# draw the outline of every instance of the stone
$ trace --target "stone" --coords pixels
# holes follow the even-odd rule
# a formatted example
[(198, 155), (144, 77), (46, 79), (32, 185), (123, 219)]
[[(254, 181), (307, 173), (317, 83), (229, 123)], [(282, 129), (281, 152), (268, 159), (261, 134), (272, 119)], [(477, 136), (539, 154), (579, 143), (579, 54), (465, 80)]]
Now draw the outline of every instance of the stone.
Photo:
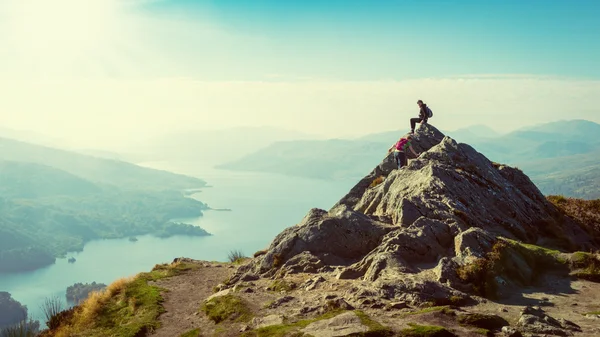
[(218, 292), (209, 296), (205, 301), (210, 301), (211, 299), (219, 297), (228, 295), (233, 292), (233, 289), (229, 288), (230, 289), (225, 289)]
[(316, 289), (317, 285), (321, 283), (327, 281), (320, 275), (318, 275), (306, 281), (301, 287), (302, 289), (303, 287), (306, 291), (310, 291)]
[(509, 337), (521, 337), (523, 336), (521, 332), (516, 329), (516, 328), (508, 326), (504, 326), (501, 330), (504, 336)]
[(517, 326), (521, 332), (536, 334), (547, 334), (559, 336), (572, 336), (574, 332), (581, 332), (581, 328), (576, 324), (570, 321), (562, 319), (558, 320), (549, 316), (539, 307), (526, 307), (521, 311), (522, 313), (517, 323)]
[(280, 306), (285, 303), (289, 302), (295, 299), (294, 297), (290, 296), (284, 296), (274, 301), (268, 305), (268, 308), (273, 309), (274, 309)]
[(409, 307), (406, 302), (393, 302), (388, 305), (389, 310), (390, 309), (394, 309), (398, 310), (407, 308)]
[(302, 332), (315, 337), (328, 337), (345, 336), (367, 332), (369, 328), (363, 324), (358, 316), (353, 312), (346, 312), (329, 319), (313, 322), (300, 331)]

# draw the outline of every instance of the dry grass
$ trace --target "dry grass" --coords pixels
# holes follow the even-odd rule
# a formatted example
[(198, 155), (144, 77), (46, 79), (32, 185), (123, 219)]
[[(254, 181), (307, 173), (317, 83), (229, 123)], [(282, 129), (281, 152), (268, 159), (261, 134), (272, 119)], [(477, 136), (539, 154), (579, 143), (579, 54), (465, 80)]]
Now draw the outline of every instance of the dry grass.
[(260, 250), (256, 252), (253, 255), (254, 258), (264, 255), (267, 253), (267, 250)]
[(160, 293), (162, 289), (148, 283), (167, 277), (174, 276), (185, 270), (189, 270), (193, 266), (180, 262), (169, 264), (157, 265), (150, 273), (141, 273), (134, 277), (120, 279), (112, 283), (103, 291), (90, 293), (87, 299), (78, 306), (72, 309), (70, 313), (64, 316), (57, 328), (49, 330), (44, 336), (66, 337), (71, 336), (119, 336), (128, 337), (141, 336), (159, 327), (158, 318), (159, 314), (165, 310), (161, 307), (162, 299)]
[(237, 264), (242, 262), (247, 258), (243, 252), (239, 250), (233, 250), (228, 253), (228, 258), (229, 262)]
[(273, 257), (273, 266), (274, 268), (278, 268), (283, 265), (283, 259), (281, 255), (279, 254), (274, 254)]
[(383, 182), (385, 178), (384, 176), (380, 176), (376, 178), (371, 182), (371, 183), (369, 187), (372, 188), (377, 186)]
[(593, 238), (600, 240), (600, 199), (588, 200), (569, 198), (559, 195), (552, 195), (547, 197), (548, 200), (558, 208), (561, 212), (577, 221)]

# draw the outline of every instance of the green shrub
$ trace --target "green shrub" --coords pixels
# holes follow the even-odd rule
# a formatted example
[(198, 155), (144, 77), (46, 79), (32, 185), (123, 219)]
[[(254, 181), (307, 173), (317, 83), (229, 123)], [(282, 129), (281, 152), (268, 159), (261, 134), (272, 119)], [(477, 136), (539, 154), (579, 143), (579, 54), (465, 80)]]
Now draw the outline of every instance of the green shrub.
[(181, 337), (196, 337), (200, 336), (200, 329), (196, 328), (196, 329), (191, 330), (184, 333), (179, 336)]
[(217, 324), (228, 319), (241, 322), (247, 322), (252, 318), (251, 311), (247, 303), (242, 299), (234, 295), (227, 295), (216, 297), (204, 303), (201, 309), (209, 318)]
[(455, 337), (456, 335), (450, 331), (443, 327), (439, 326), (420, 325), (412, 323), (409, 323), (410, 328), (404, 329), (400, 331), (400, 336), (407, 337)]

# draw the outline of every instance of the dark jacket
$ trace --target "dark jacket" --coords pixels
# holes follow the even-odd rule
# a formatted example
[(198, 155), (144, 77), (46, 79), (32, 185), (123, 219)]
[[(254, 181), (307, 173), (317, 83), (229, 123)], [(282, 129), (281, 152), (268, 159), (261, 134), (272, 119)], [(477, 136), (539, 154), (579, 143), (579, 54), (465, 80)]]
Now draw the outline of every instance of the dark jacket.
[(426, 107), (427, 107), (426, 104), (423, 104), (420, 109), (419, 114), (419, 118), (424, 119), (422, 120), (427, 120), (428, 118), (427, 110)]

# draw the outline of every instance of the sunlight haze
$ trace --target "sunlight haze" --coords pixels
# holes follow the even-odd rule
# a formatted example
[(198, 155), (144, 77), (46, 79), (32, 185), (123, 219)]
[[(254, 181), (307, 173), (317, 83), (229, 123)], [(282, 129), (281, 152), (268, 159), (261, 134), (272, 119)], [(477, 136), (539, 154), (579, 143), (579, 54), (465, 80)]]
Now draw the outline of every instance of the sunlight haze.
[[(304, 5), (269, 2), (251, 8), (250, 2), (110, 0), (75, 1), (5, 0), (0, 5), (1, 80), (0, 125), (5, 128), (33, 131), (83, 147), (116, 148), (124, 144), (132, 145), (171, 132), (251, 126), (272, 126), (315, 134), (322, 138), (351, 137), (388, 130), (408, 130), (408, 119), (417, 115), (416, 99), (424, 99), (436, 113), (432, 123), (445, 130), (481, 123), (502, 132), (533, 124), (565, 119), (586, 119), (600, 123), (600, 74), (591, 61), (600, 49), (593, 33), (600, 26), (591, 14), (599, 8), (593, 1), (587, 8), (557, 4), (544, 9), (544, 15), (534, 18), (538, 28), (529, 28), (517, 2), (508, 2), (488, 23), (476, 19), (467, 26), (460, 18), (494, 10), (498, 5), (493, 1), (485, 8), (444, 5), (425, 2), (421, 5), (381, 1), (368, 5), (355, 1), (320, 4), (310, 1)], [(578, 15), (578, 25), (552, 29), (554, 21), (565, 11)], [(414, 35), (412, 29), (421, 23), (413, 16), (426, 9), (431, 23)], [(556, 39), (552, 50), (543, 29)], [(585, 45), (586, 58), (575, 50)], [(578, 37), (567, 38), (565, 30)], [(523, 33), (511, 36), (517, 28)]]

